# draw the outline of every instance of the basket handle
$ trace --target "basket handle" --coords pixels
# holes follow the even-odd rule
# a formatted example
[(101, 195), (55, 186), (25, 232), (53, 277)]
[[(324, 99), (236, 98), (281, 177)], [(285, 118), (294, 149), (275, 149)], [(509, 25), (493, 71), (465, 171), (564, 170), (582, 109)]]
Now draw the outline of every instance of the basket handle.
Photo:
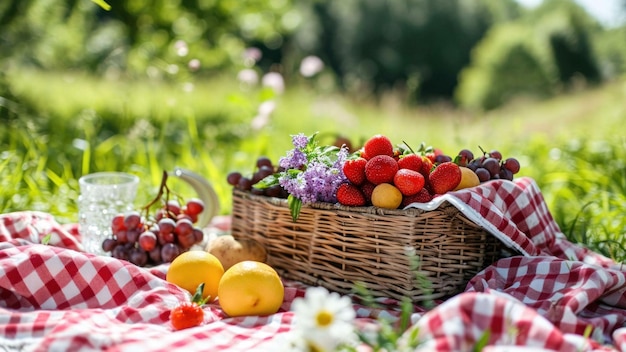
[(168, 172), (168, 175), (177, 177), (190, 185), (196, 192), (198, 196), (203, 202), (205, 206), (203, 212), (198, 215), (197, 225), (202, 228), (203, 228), (209, 224), (213, 217), (217, 215), (219, 211), (219, 199), (213, 187), (208, 180), (200, 175), (188, 170), (177, 167), (173, 172)]

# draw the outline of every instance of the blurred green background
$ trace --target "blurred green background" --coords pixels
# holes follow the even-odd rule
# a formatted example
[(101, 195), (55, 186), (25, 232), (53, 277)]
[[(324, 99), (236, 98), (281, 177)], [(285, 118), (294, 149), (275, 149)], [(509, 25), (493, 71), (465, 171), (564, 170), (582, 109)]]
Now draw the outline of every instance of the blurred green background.
[[(619, 19), (626, 11), (626, 1), (601, 2), (613, 5), (614, 22), (600, 21), (576, 2), (561, 0), (534, 1), (533, 7), (511, 0), (418, 0), (396, 1), (366, 0), (248, 0), (108, 1), (109, 11), (91, 1), (5, 0), (0, 3), (0, 212), (38, 210), (52, 213), (63, 223), (76, 222), (77, 179), (83, 174), (108, 170), (130, 171), (142, 177), (137, 205), (144, 204), (156, 194), (163, 171), (183, 167), (207, 177), (219, 195), (222, 214), (230, 213), (230, 188), (224, 180), (228, 171), (252, 172), (257, 157), (265, 155), (277, 161), (291, 146), (290, 134), (318, 132), (330, 144), (339, 136), (349, 138), (355, 146), (376, 132), (388, 135), (394, 142), (433, 145), (452, 155), (465, 147), (474, 151), (497, 149), (522, 161), (521, 175), (536, 179), (557, 222), (569, 238), (622, 261), (626, 255), (626, 160), (624, 124), (626, 112), (626, 26)], [(180, 193), (190, 194), (185, 184), (179, 184)]]

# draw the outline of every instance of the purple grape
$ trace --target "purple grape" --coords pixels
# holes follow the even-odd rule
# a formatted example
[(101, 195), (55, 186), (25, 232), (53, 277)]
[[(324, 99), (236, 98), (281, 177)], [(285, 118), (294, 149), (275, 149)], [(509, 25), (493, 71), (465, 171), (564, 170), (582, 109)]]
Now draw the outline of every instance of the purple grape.
[(512, 181), (513, 179), (513, 173), (509, 170), (503, 167), (502, 167), (500, 171), (499, 176), (500, 179), (504, 179)]
[(488, 170), (491, 176), (491, 178), (493, 178), (497, 175), (499, 175), (500, 169), (500, 165), (497, 159), (489, 157), (484, 160), (482, 164), (484, 168)]
[(257, 168), (260, 169), (265, 166), (271, 168), (273, 171), (273, 164), (271, 159), (267, 157), (263, 156), (262, 156), (258, 158), (256, 164)]
[(118, 244), (117, 240), (116, 240), (112, 238), (108, 238), (103, 241), (102, 246), (103, 251), (108, 252), (112, 252), (113, 250)]
[(518, 160), (514, 158), (508, 158), (503, 162), (503, 167), (510, 171), (511, 171), (512, 174), (516, 174), (519, 172), (520, 168), (520, 164)]
[(491, 175), (489, 171), (487, 169), (480, 167), (476, 169), (475, 172), (481, 182), (485, 182), (491, 179)]
[(161, 246), (157, 245), (156, 244), (155, 248), (148, 253), (150, 258), (153, 263), (157, 264), (157, 265), (162, 263), (161, 254), (161, 250), (162, 250)]
[(227, 183), (231, 185), (232, 186), (237, 186), (242, 176), (243, 175), (239, 172), (235, 171), (234, 172), (230, 172), (227, 176)]
[(163, 262), (171, 263), (178, 255), (180, 255), (182, 251), (178, 245), (172, 243), (168, 243), (164, 245), (163, 245), (161, 249), (161, 258)]
[(129, 261), (134, 264), (138, 266), (144, 266), (147, 264), (148, 258), (148, 254), (143, 249), (139, 248), (133, 248), (130, 252), (129, 257)]
[(127, 213), (124, 218), (124, 223), (125, 227), (129, 230), (138, 228), (141, 222), (141, 217), (138, 211), (133, 211), (128, 213)]

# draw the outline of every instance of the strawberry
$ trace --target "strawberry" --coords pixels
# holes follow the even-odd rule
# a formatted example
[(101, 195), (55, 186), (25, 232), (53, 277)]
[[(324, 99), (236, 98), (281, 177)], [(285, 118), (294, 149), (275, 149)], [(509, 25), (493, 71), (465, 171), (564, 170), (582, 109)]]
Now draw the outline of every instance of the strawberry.
[(454, 189), (461, 181), (461, 171), (459, 166), (453, 162), (444, 162), (435, 167), (429, 176), (429, 183), (431, 187), (434, 194), (443, 194)]
[(408, 154), (401, 156), (400, 157), (398, 161), (398, 165), (400, 169), (408, 169), (420, 172), (423, 163), (422, 158), (421, 156), (411, 153), (413, 154)]
[(425, 183), (425, 180), (422, 174), (417, 171), (408, 169), (399, 169), (396, 173), (393, 180), (394, 185), (397, 187), (404, 196), (408, 196), (413, 195), (420, 191), (423, 187)]
[(172, 309), (170, 313), (170, 321), (175, 330), (179, 330), (188, 328), (200, 325), (204, 319), (204, 312), (202, 308), (197, 303), (193, 302), (184, 302)]
[(365, 181), (360, 187), (361, 190), (364, 195), (366, 200), (366, 204), (371, 204), (371, 199), (373, 191), (376, 186), (376, 185), (368, 181)]
[(432, 200), (432, 196), (431, 195), (426, 188), (422, 188), (419, 192), (413, 195), (403, 197), (403, 201), (402, 202), (401, 207), (405, 207), (412, 203), (426, 203)]
[(343, 166), (343, 172), (346, 177), (352, 184), (356, 185), (360, 185), (366, 180), (365, 173), (365, 167), (367, 160), (363, 158), (359, 157), (355, 159), (350, 159), (345, 162)]
[(393, 146), (389, 138), (383, 135), (377, 134), (368, 139), (363, 146), (364, 154), (370, 159), (376, 156), (381, 155), (385, 155), (393, 157), (394, 153)]
[(428, 178), (429, 175), (432, 170), (432, 168), (434, 165), (433, 163), (428, 157), (424, 156), (422, 158), (422, 165), (420, 171), (421, 174), (426, 178)]
[(202, 298), (202, 295), (204, 287), (204, 283), (201, 283), (198, 287), (190, 302), (184, 302), (171, 309), (169, 318), (171, 323), (175, 330), (179, 330), (201, 325), (204, 319), (204, 312), (202, 307), (210, 297)]
[(350, 206), (363, 206), (367, 203), (365, 197), (361, 191), (358, 187), (352, 184), (348, 183), (343, 183), (338, 187), (336, 196), (338, 201), (341, 205)]
[(392, 183), (393, 179), (395, 175), (398, 170), (398, 164), (396, 160), (392, 157), (388, 155), (378, 155), (373, 157), (366, 163), (365, 170), (366, 179), (376, 185), (383, 183)]

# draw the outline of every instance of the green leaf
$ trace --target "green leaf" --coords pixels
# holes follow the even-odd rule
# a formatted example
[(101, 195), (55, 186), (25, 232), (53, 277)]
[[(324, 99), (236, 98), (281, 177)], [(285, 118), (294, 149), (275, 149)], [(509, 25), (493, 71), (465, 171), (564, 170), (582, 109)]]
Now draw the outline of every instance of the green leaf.
[(91, 1), (95, 3), (105, 10), (108, 11), (112, 8), (111, 7), (106, 1), (102, 0), (93, 0)]
[(490, 335), (490, 330), (488, 329), (484, 331), (484, 332), (480, 337), (476, 343), (476, 344), (473, 349), (474, 352), (479, 352), (483, 350), (487, 345), (489, 341)]
[(45, 245), (48, 245), (51, 239), (52, 234), (48, 234), (42, 238), (42, 242), (41, 243)]
[(206, 283), (201, 283), (196, 290), (196, 291), (192, 297), (191, 301), (201, 306), (203, 305), (212, 297), (208, 296), (205, 298), (203, 298), (203, 292), (205, 284)]
[(414, 309), (413, 305), (409, 297), (403, 297), (401, 304), (401, 310), (400, 323), (399, 328), (401, 333), (405, 331), (409, 328), (411, 322), (410, 319), (412, 313), (413, 313)]
[(275, 185), (279, 184), (279, 176), (275, 174), (266, 177), (261, 180), (254, 185), (254, 188), (265, 189)]
[(299, 216), (300, 211), (301, 209), (302, 203), (301, 199), (298, 198), (290, 194), (288, 197), (288, 201), (289, 209), (290, 209), (293, 222), (296, 222)]

